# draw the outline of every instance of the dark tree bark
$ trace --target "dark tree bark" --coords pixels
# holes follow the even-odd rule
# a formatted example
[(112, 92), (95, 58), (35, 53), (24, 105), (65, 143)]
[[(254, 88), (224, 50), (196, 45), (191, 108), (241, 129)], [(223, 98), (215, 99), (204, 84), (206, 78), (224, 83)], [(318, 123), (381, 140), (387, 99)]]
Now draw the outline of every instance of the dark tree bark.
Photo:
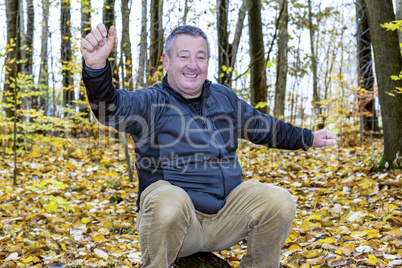
[(247, 0), (243, 0), (241, 7), (239, 11), (234, 40), (231, 44), (229, 41), (228, 21), (229, 5), (229, 0), (216, 0), (217, 14), (218, 50), (218, 63), (219, 75), (218, 82), (231, 88), (231, 81), (232, 71), (236, 62), (237, 53), (242, 33), (244, 26), (244, 22), (247, 9)]
[[(88, 35), (91, 31), (91, 0), (81, 0), (81, 38), (83, 38)], [(82, 113), (86, 114), (87, 117), (90, 117), (90, 111), (87, 100), (85, 87), (82, 78), (80, 82), (79, 98), (80, 102), (79, 107), (79, 111)], [(84, 64), (83, 61), (85, 60), (82, 60), (82, 64)]]
[[(49, 89), (48, 85), (49, 81), (48, 70), (48, 37), (49, 33), (48, 30), (49, 8), (50, 4), (48, 0), (42, 0), (42, 8), (43, 12), (42, 25), (41, 41), (40, 64), (39, 77), (38, 88), (40, 93), (38, 100), (38, 107), (43, 107), (46, 113), (48, 109), (48, 102), (50, 97), (49, 94)], [(46, 92), (46, 98), (42, 97), (44, 92)]]
[(20, 106), (18, 102), (19, 100), (19, 90), (17, 77), (21, 71), (21, 64), (18, 63), (21, 58), (20, 48), (21, 44), (21, 39), (19, 30), (20, 6), (20, 2), (17, 0), (6, 0), (6, 9), (7, 31), (7, 47), (6, 45), (7, 54), (5, 64), (5, 75), (3, 97), (3, 107), (6, 115), (9, 119), (13, 119), (13, 142), (14, 162), (13, 185), (17, 185), (17, 130), (17, 111)]
[(278, 45), (277, 68), (277, 72), (275, 90), (275, 97), (274, 116), (277, 117), (284, 116), (285, 99), (286, 95), (287, 77), (287, 69), (288, 61), (287, 63), (288, 45), (288, 0), (280, 0), (280, 9), (282, 13), (280, 16), (279, 24)]
[(384, 142), (384, 160), (389, 161), (390, 166), (399, 153), (400, 156), (402, 152), (402, 94), (393, 94), (395, 87), (402, 87), (402, 81), (395, 81), (391, 79), (391, 75), (398, 75), (402, 68), (402, 60), (399, 45), (397, 31), (388, 31), (379, 25), (396, 19), (394, 14), (392, 0), (365, 0), (368, 14), (368, 20), (370, 28), (370, 35), (373, 48), (376, 74), (377, 79), (383, 126)]
[[(402, 0), (395, 0), (396, 10), (396, 20), (402, 20)], [(402, 43), (402, 32), (400, 31), (398, 31), (398, 37), (399, 43)]]
[(148, 71), (149, 73), (149, 84), (153, 84), (157, 79), (157, 75), (158, 71), (162, 69), (161, 58), (163, 51), (164, 40), (163, 35), (163, 27), (162, 23), (163, 13), (162, 15), (163, 9), (163, 0), (151, 0), (151, 5), (150, 9), (151, 13), (150, 40), (150, 51)]
[[(251, 105), (256, 106), (258, 103), (267, 102), (267, 93), (265, 59), (264, 45), (262, 28), (261, 11), (261, 0), (249, 0), (249, 12), (248, 16), (249, 28), (250, 61), (250, 70), (251, 76), (250, 80), (251, 96)], [(257, 109), (264, 113), (268, 113), (268, 106), (265, 106)]]
[[(31, 76), (30, 80), (33, 80), (33, 70), (32, 66), (33, 62), (33, 49), (34, 27), (34, 20), (35, 16), (34, 11), (34, 7), (33, 0), (28, 0), (26, 1), (27, 5), (27, 31), (25, 36), (26, 54), (26, 61), (24, 64), (22, 69), (24, 74), (27, 75)], [(39, 97), (36, 95), (30, 97), (31, 103), (33, 109), (37, 110), (39, 102), (38, 103)], [(28, 92), (32, 92), (39, 91), (34, 86), (33, 87), (28, 89)]]
[(71, 17), (70, 8), (71, 10), (71, 4), (70, 0), (62, 0), (61, 3), (61, 53), (62, 71), (63, 79), (62, 77), (63, 93), (63, 107), (68, 108), (73, 106), (74, 96), (74, 88), (73, 79), (71, 71), (72, 56), (71, 43), (71, 29), (70, 25)]
[[(367, 16), (366, 7), (364, 0), (357, 0), (356, 3), (357, 32), (357, 43), (358, 65), (358, 86), (365, 89), (369, 91), (373, 91), (374, 81), (372, 53), (371, 46), (370, 33), (370, 29), (368, 24), (368, 20)], [(376, 115), (375, 104), (374, 98), (368, 101), (361, 99), (359, 100), (364, 103), (362, 108), (363, 112), (368, 112), (372, 114), (370, 116), (366, 115), (362, 116), (362, 130), (366, 132), (373, 131), (377, 132), (380, 131), (378, 123), (378, 119)]]
[[(106, 0), (104, 1), (103, 12), (103, 24), (105, 25), (107, 30), (109, 30), (111, 26), (116, 25), (115, 22), (115, 16), (114, 12), (115, 8), (115, 0)], [(113, 83), (116, 88), (119, 88), (120, 81), (119, 74), (117, 59), (117, 49), (115, 45), (109, 57), (112, 70), (113, 74)]]
[(35, 18), (34, 13), (34, 9), (33, 0), (28, 0), (26, 1), (27, 5), (27, 24), (25, 36), (24, 40), (25, 60), (27, 60), (23, 63), (22, 68), (22, 70), (24, 74), (31, 75), (32, 73), (32, 64), (33, 50), (32, 52), (33, 47), (34, 25), (34, 20)]
[(148, 84), (148, 76), (146, 72), (147, 49), (147, 0), (142, 0), (142, 10), (141, 31), (141, 40), (139, 45), (140, 47), (139, 61), (139, 65), (136, 79), (137, 83), (140, 87), (146, 87)]
[(3, 97), (4, 109), (7, 117), (11, 119), (14, 115), (14, 106), (18, 92), (18, 88), (16, 83), (16, 79), (19, 72), (21, 72), (21, 65), (17, 63), (19, 55), (18, 51), (20, 46), (19, 27), (19, 9), (20, 5), (18, 0), (6, 0), (6, 9), (7, 31), (7, 50), (8, 50), (5, 61), (5, 75)]
[[(129, 17), (131, 9), (131, 0), (122, 0), (122, 8), (123, 12), (122, 19), (122, 25), (123, 29), (121, 47), (121, 61), (125, 60), (124, 67), (121, 68), (122, 82), (123, 90), (133, 91), (132, 66), (131, 47), (131, 43), (129, 37)], [(132, 167), (131, 162), (128, 145), (129, 133), (120, 133), (119, 140), (123, 140), (124, 146), (125, 159), (127, 164), (129, 181), (132, 182), (134, 181), (134, 172)]]
[(123, 29), (122, 33), (121, 50), (124, 55), (124, 60), (122, 57), (121, 59), (124, 63), (125, 76), (123, 80), (125, 84), (124, 88), (129, 91), (133, 90), (132, 64), (131, 46), (130, 35), (129, 18), (131, 9), (131, 0), (122, 0), (122, 25)]

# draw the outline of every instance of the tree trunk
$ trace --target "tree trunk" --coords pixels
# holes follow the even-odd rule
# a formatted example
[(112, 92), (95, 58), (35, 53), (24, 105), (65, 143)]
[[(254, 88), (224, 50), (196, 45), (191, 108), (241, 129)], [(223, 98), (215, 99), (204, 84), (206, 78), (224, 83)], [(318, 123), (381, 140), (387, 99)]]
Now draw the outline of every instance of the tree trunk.
[[(115, 22), (114, 8), (115, 4), (115, 0), (106, 0), (104, 1), (103, 12), (103, 23), (106, 27), (107, 30), (109, 30), (111, 26), (116, 25)], [(109, 57), (113, 75), (113, 84), (116, 88), (120, 88), (119, 83), (120, 82), (118, 66), (117, 59), (117, 49), (115, 45)], [(117, 43), (117, 38), (116, 41)]]
[[(42, 8), (43, 12), (42, 25), (41, 44), (40, 61), (39, 80), (38, 85), (38, 89), (40, 93), (38, 99), (38, 108), (43, 107), (46, 115), (48, 110), (49, 93), (49, 89), (48, 82), (49, 84), (48, 67), (48, 30), (49, 8), (50, 4), (48, 0), (42, 0)], [(44, 92), (46, 92), (46, 96), (44, 99)]]
[(187, 23), (187, 19), (188, 13), (190, 9), (189, 5), (188, 0), (185, 0), (183, 13), (182, 22), (181, 24), (184, 25), (188, 24)]
[[(402, 0), (395, 0), (396, 8), (396, 20), (402, 20)], [(400, 31), (398, 31), (398, 37), (399, 43), (402, 43), (402, 32)]]
[[(311, 61), (311, 67), (313, 75), (313, 104), (314, 114), (315, 120), (321, 120), (321, 111), (319, 101), (320, 103), (320, 96), (318, 86), (317, 60), (315, 49), (314, 39), (315, 31), (312, 21), (313, 14), (312, 13), (312, 9), (311, 0), (308, 0), (308, 5), (309, 23), (310, 37), (311, 57), (310, 55)], [(318, 122), (317, 127), (318, 129), (322, 129), (324, 126), (322, 122)]]
[[(373, 64), (371, 46), (370, 33), (370, 29), (368, 23), (366, 8), (364, 0), (356, 0), (357, 36), (357, 43), (358, 65), (358, 86), (365, 89), (369, 91), (373, 91), (374, 81), (374, 77), (372, 65)], [(374, 98), (367, 100), (361, 99), (359, 100), (364, 103), (362, 108), (362, 112), (368, 112), (372, 114), (369, 116), (365, 115), (361, 117), (362, 123), (362, 131), (368, 132), (373, 131), (377, 132), (380, 131), (378, 124), (378, 119), (376, 115), (375, 104)]]
[[(27, 29), (25, 36), (25, 40), (24, 44), (25, 50), (25, 60), (26, 60), (23, 64), (22, 68), (22, 72), (26, 77), (28, 79), (32, 81), (33, 79), (33, 71), (32, 66), (33, 60), (33, 49), (34, 27), (34, 17), (35, 19), (33, 0), (27, 0)], [(34, 96), (29, 97), (33, 109), (38, 109), (38, 97), (34, 95)], [(32, 94), (33, 92), (38, 90), (35, 87), (27, 88), (28, 95)], [(32, 85), (33, 86), (33, 82)]]
[(402, 81), (395, 81), (391, 79), (391, 75), (398, 75), (402, 68), (402, 60), (399, 45), (397, 31), (388, 31), (379, 25), (396, 19), (393, 10), (392, 0), (366, 0), (366, 4), (368, 15), (368, 20), (370, 28), (370, 36), (373, 47), (376, 75), (377, 79), (383, 126), (384, 142), (384, 158), (391, 165), (397, 155), (402, 153), (402, 94), (393, 93), (396, 87), (402, 87)]
[(28, 0), (26, 1), (27, 5), (27, 17), (26, 32), (24, 36), (24, 41), (23, 48), (25, 51), (25, 60), (27, 60), (23, 63), (22, 68), (23, 73), (28, 75), (32, 74), (32, 57), (33, 53), (32, 52), (33, 46), (34, 24), (34, 9), (33, 0)]
[(21, 70), (20, 64), (17, 64), (18, 58), (18, 53), (20, 45), (19, 28), (19, 9), (20, 5), (18, 0), (6, 0), (6, 9), (7, 31), (7, 53), (5, 61), (5, 75), (3, 97), (3, 107), (8, 118), (12, 118), (14, 115), (14, 105), (16, 101), (15, 96), (18, 96), (18, 88), (16, 83), (16, 79), (18, 74)]
[(147, 87), (148, 83), (148, 76), (146, 73), (147, 48), (147, 43), (148, 45), (147, 38), (147, 0), (142, 0), (142, 10), (141, 31), (141, 40), (139, 46), (140, 44), (139, 64), (138, 71), (136, 79), (137, 80), (137, 84), (141, 87)]
[(260, 105), (267, 102), (267, 93), (265, 60), (264, 45), (262, 28), (261, 11), (261, 0), (249, 0), (249, 12), (248, 16), (249, 28), (250, 61), (250, 70), (251, 76), (250, 81), (251, 101), (251, 105), (255, 106), (260, 103), (258, 110), (264, 113), (268, 113), (268, 105)]
[(124, 63), (125, 75), (123, 80), (125, 84), (125, 89), (129, 91), (133, 91), (133, 87), (132, 66), (132, 62), (130, 34), (129, 20), (131, 8), (131, 0), (122, 0), (122, 25), (123, 29), (122, 30), (122, 34), (121, 49), (124, 55)]
[(68, 108), (73, 106), (74, 96), (74, 88), (73, 79), (71, 71), (72, 63), (71, 38), (71, 29), (70, 24), (71, 16), (70, 14), (71, 4), (70, 0), (62, 0), (61, 3), (61, 53), (62, 71), (63, 79), (62, 77), (63, 93), (63, 102), (62, 104), (64, 108)]
[[(91, 0), (81, 0), (81, 38), (83, 38), (88, 35), (91, 31)], [(80, 113), (84, 113), (88, 119), (90, 116), (90, 110), (88, 104), (88, 100), (87, 100), (85, 87), (82, 79), (80, 80), (79, 99), (80, 100), (79, 109)], [(82, 60), (82, 65), (84, 64), (84, 60)]]
[(277, 75), (275, 89), (275, 96), (274, 117), (283, 117), (284, 113), (287, 79), (287, 68), (288, 38), (288, 4), (287, 0), (280, 0), (280, 9), (282, 12), (279, 22), (279, 27), (278, 46), (277, 69)]
[(229, 80), (229, 75), (226, 70), (227, 70), (229, 64), (228, 60), (229, 48), (229, 42), (228, 37), (229, 35), (227, 27), (228, 25), (228, 10), (229, 0), (217, 0), (216, 3), (217, 24), (218, 42), (218, 72), (219, 76), (218, 81), (221, 84), (225, 84), (225, 82)]
[[(150, 11), (151, 9), (150, 43), (150, 51), (148, 71), (149, 75), (149, 84), (152, 84), (156, 82), (158, 78), (158, 71), (162, 69), (161, 61), (161, 57), (163, 52), (163, 42), (164, 44), (163, 35), (163, 27), (162, 23), (163, 15), (162, 17), (163, 5), (163, 0), (151, 0), (151, 4)], [(159, 75), (160, 78), (163, 75)]]
[(240, 40), (244, 26), (244, 21), (247, 9), (247, 0), (243, 0), (241, 7), (239, 11), (238, 18), (235, 35), (233, 42), (229, 44), (228, 18), (229, 2), (228, 0), (216, 0), (217, 13), (218, 45), (218, 63), (219, 75), (218, 82), (231, 88), (231, 79), (232, 73), (236, 60)]

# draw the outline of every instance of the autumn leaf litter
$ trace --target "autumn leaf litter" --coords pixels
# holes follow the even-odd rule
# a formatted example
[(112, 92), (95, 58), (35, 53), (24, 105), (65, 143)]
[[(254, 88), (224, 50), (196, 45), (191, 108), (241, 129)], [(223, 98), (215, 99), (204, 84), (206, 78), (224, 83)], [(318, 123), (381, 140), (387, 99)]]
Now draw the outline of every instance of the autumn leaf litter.
[[(50, 143), (37, 142), (32, 151), (19, 158), (19, 178), (17, 186), (12, 186), (12, 155), (5, 155), (0, 161), (0, 261), (1, 267), (139, 267), (141, 255), (135, 221), (137, 213), (135, 209), (137, 182), (129, 182), (122, 149), (116, 145), (99, 148), (99, 144), (82, 149), (64, 144), (61, 140)], [(247, 142), (242, 144), (238, 150), (245, 180), (255, 179), (289, 189), (297, 201), (297, 212), (293, 227), (282, 251), (281, 267), (383, 267), (402, 266), (402, 194), (401, 185), (402, 175), (400, 170), (374, 173), (371, 169), (380, 156), (382, 143), (375, 140), (353, 148), (336, 147), (294, 152), (275, 150), (253, 145)], [(243, 239), (236, 247), (215, 253), (236, 267), (247, 250), (247, 240)]]

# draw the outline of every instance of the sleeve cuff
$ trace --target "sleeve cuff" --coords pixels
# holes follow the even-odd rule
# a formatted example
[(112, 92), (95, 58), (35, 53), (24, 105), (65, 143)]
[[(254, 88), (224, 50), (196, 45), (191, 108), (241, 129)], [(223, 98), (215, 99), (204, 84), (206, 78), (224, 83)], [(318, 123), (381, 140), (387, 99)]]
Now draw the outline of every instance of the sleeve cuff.
[(312, 131), (308, 129), (304, 128), (302, 130), (302, 148), (304, 151), (308, 151), (308, 149), (312, 146), (313, 142), (314, 135)]
[(95, 77), (104, 72), (108, 69), (110, 64), (108, 59), (106, 62), (106, 66), (100, 69), (93, 69), (89, 67), (85, 64), (85, 60), (83, 60), (83, 68), (86, 73), (91, 77)]

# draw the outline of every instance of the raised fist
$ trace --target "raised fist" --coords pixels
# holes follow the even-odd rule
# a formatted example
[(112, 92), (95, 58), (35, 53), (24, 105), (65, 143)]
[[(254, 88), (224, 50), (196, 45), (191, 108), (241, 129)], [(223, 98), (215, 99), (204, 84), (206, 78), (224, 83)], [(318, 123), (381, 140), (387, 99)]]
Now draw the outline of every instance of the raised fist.
[(93, 69), (100, 69), (106, 66), (106, 61), (113, 48), (115, 39), (115, 27), (111, 25), (108, 35), (106, 28), (104, 24), (98, 24), (96, 28), (91, 31), (86, 37), (82, 39), (81, 44), (81, 51), (87, 66)]

